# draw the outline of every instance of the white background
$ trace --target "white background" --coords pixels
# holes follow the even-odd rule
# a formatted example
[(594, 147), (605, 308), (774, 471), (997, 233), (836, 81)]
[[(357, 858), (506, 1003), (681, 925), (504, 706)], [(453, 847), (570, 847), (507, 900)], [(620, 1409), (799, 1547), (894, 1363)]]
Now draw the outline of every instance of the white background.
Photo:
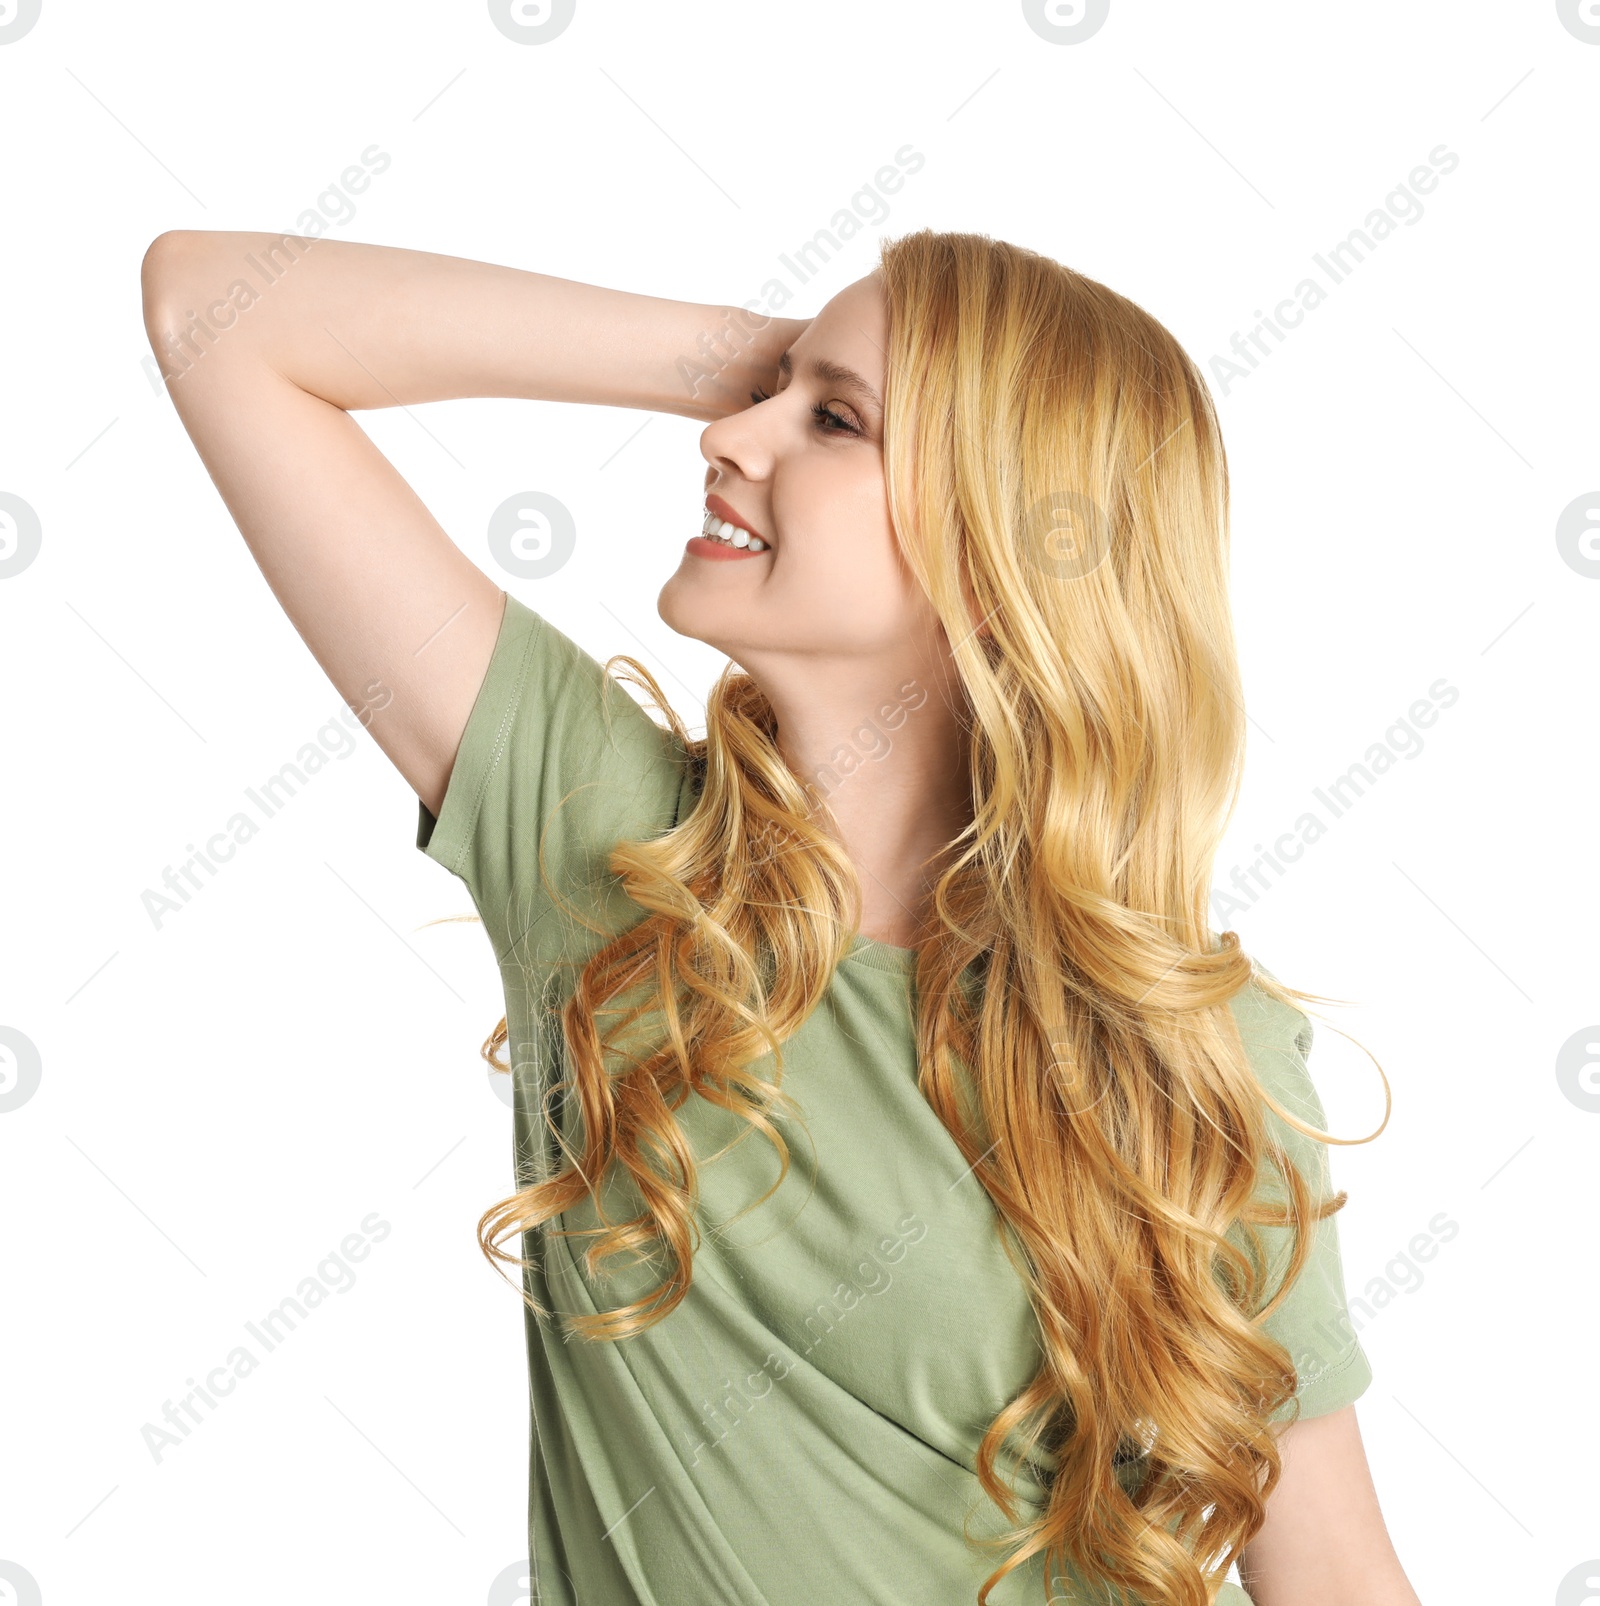
[[(5, 688), (0, 1023), (38, 1048), (39, 1089), (0, 1118), (4, 1379), (0, 1558), (36, 1579), (42, 1601), (519, 1600), (501, 1575), (524, 1554), (528, 1430), (520, 1301), (474, 1248), (478, 1214), (510, 1189), (510, 1114), (476, 1052), (503, 1009), (482, 929), (425, 922), (472, 910), (465, 888), (415, 850), (416, 800), (364, 733), (159, 929), (140, 899), (343, 707), (266, 587), (169, 404), (147, 377), (137, 272), (150, 239), (168, 228), (289, 229), (373, 143), (393, 159), (329, 235), (479, 258), (668, 297), (743, 304), (781, 278), (800, 317), (875, 265), (877, 237), (925, 226), (978, 230), (1040, 250), (1132, 297), (1168, 325), (1213, 379), (1231, 464), (1236, 619), (1252, 719), (1248, 779), (1217, 879), (1283, 833), (1442, 676), (1459, 699), (1233, 926), (1277, 977), (1353, 1005), (1323, 1012), (1311, 1065), (1336, 1135), (1363, 1137), (1385, 1113), (1372, 1051), (1391, 1079), (1395, 1109), (1377, 1141), (1332, 1151), (1349, 1290), (1384, 1297), (1360, 1331), (1377, 1377), (1357, 1409), (1391, 1534), (1423, 1601), (1589, 1600), (1563, 1578), (1599, 1551), (1592, 1230), (1600, 1115), (1557, 1081), (1560, 1047), (1596, 1021), (1595, 638), (1600, 562), (1566, 563), (1555, 539), (1561, 510), (1596, 490), (1595, 111), (1600, 45), (1565, 28), (1556, 7), (1124, 3), (1089, 40), (1047, 42), (1014, 4), (830, 7), (582, 1), (560, 37), (533, 46), (506, 38), (483, 6), (45, 4), (37, 25), (1, 48), (0, 485), (39, 515), (40, 555), (0, 584), (0, 674)], [(659, 622), (654, 597), (700, 517), (699, 424), (665, 415), (536, 403), (470, 401), (359, 416), (469, 556), (489, 570), (488, 514), (516, 491), (554, 494), (577, 518), (577, 553), (552, 579), (495, 578), (596, 654), (639, 653), (696, 729), (720, 658)], [(357, 1273), (158, 1463), (141, 1434), (374, 1211), (393, 1227)], [(1441, 143), (1460, 162), (1337, 287), (1313, 260), (1367, 222)], [(1309, 276), (1328, 296), (1253, 372), (1223, 385), (1212, 360)], [(804, 285), (779, 262), (851, 204), (872, 220)], [(926, 160), (885, 207), (864, 189), (907, 143)], [(1425, 1265), (1409, 1247), (1441, 1212), (1458, 1228)]]

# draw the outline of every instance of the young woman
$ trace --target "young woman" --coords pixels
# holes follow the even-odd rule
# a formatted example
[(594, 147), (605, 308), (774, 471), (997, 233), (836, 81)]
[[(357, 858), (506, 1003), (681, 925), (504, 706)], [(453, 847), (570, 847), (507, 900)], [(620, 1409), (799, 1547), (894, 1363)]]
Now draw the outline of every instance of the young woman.
[[(1245, 726), (1227, 602), (1227, 463), (1204, 379), (1167, 330), (1126, 298), (1050, 260), (980, 235), (921, 232), (884, 245), (879, 266), (806, 321), (649, 297), (418, 251), (233, 233), (166, 233), (144, 260), (145, 319), (179, 413), (266, 578), (312, 652), (420, 799), (418, 846), (466, 882), (503, 970), (507, 1012), (484, 1052), (508, 1046), (520, 1158), (517, 1188), (479, 1227), (486, 1252), (523, 1265), (534, 1420), (529, 1542), (534, 1599), (625, 1606), (1136, 1602), (1402, 1606), (1417, 1602), (1387, 1537), (1352, 1408), (1372, 1374), (1348, 1318), (1307, 1015), (1206, 916), (1213, 857), (1238, 783)], [(665, 723), (551, 622), (473, 566), (351, 418), (351, 411), (468, 396), (524, 397), (660, 410), (706, 422), (701, 531), (605, 530), (606, 562), (637, 561), (662, 541), (661, 618), (729, 656), (693, 739), (643, 667), (628, 661)], [(277, 269), (265, 294), (238, 294), (247, 258)]]

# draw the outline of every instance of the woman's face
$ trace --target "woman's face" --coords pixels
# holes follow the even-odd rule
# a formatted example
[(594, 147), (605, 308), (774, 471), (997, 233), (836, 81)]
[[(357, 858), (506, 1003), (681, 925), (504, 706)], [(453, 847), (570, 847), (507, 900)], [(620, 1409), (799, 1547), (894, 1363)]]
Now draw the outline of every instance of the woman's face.
[[(765, 552), (722, 561), (687, 550), (660, 594), (657, 611), (669, 627), (717, 648), (763, 682), (798, 657), (879, 661), (884, 667), (919, 653), (942, 634), (936, 614), (899, 553), (887, 503), (882, 437), (887, 308), (876, 274), (853, 283), (828, 302), (794, 342), (772, 396), (706, 426), (700, 446), (709, 464), (704, 486), (768, 544)], [(819, 362), (854, 371), (864, 386), (818, 372)]]

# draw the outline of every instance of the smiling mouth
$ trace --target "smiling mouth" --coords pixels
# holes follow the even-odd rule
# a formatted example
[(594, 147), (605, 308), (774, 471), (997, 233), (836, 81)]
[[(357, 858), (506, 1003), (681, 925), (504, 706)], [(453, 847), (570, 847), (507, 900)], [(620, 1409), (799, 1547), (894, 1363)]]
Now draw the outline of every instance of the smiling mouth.
[(721, 518), (708, 510), (704, 517), (701, 534), (706, 539), (720, 542), (731, 547), (757, 552), (768, 549), (768, 543), (739, 526)]

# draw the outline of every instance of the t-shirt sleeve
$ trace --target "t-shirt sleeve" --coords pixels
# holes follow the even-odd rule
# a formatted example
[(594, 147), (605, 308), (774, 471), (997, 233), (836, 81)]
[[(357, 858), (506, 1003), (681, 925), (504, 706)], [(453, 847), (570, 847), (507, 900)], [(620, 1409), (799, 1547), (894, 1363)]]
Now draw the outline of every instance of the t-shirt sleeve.
[(683, 744), (590, 655), (542, 616), (508, 594), (492, 657), (462, 736), (438, 819), (419, 801), (416, 847), (465, 882), (501, 965), (578, 963), (611, 936), (646, 917), (606, 867), (610, 851), (619, 841), (649, 839), (673, 827), (690, 804), (688, 756)]
[[(1299, 1420), (1329, 1414), (1359, 1399), (1374, 1378), (1370, 1363), (1359, 1342), (1348, 1310), (1336, 1212), (1314, 1225), (1311, 1249), (1291, 1290), (1262, 1325), (1289, 1353), (1298, 1374)], [(1262, 1084), (1283, 1107), (1319, 1131), (1328, 1131), (1324, 1109), (1307, 1065), (1314, 1031), (1308, 1017), (1254, 988), (1239, 1006), (1241, 1031)], [(1314, 1204), (1333, 1195), (1329, 1146), (1297, 1131), (1268, 1107), (1267, 1126), (1309, 1183)], [(1269, 1267), (1263, 1295), (1270, 1300), (1288, 1267), (1293, 1248), (1292, 1228), (1256, 1224)], [(1262, 1193), (1274, 1200), (1287, 1199), (1286, 1187), (1272, 1170)], [(1295, 1404), (1290, 1400), (1275, 1415), (1279, 1422), (1295, 1419)], [(1229, 1234), (1244, 1249), (1244, 1239)]]

